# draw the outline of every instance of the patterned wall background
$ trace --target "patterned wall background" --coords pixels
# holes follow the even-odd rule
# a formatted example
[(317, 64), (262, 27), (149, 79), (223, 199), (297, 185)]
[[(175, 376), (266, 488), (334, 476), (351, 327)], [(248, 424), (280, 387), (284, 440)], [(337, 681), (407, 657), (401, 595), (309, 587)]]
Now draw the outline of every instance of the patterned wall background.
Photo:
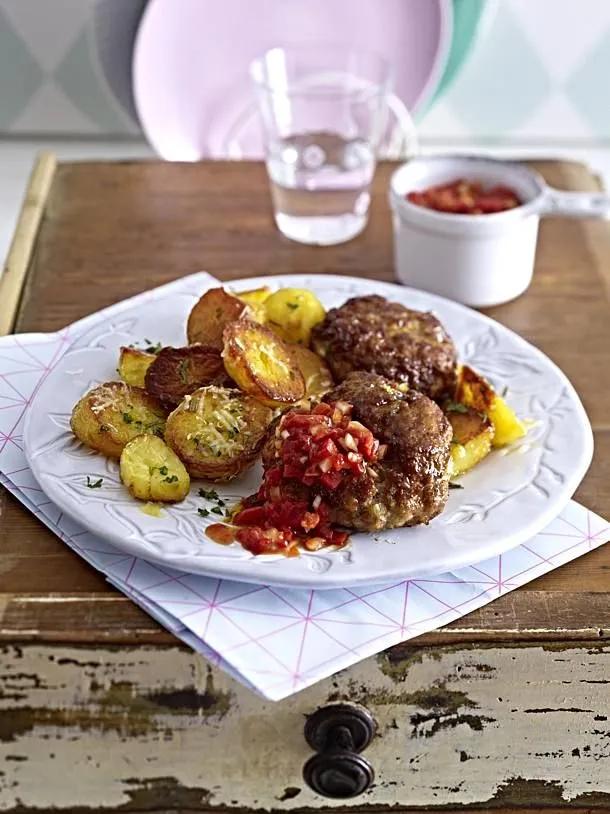
[(115, 135), (138, 134), (139, 128), (134, 117), (130, 86), (132, 45), (139, 17), (145, 5), (144, 0), (0, 0), (0, 132), (96, 135)]
[[(610, 102), (607, 95), (610, 72), (610, 0), (482, 0), (492, 7), (468, 61), (448, 91), (419, 119), (421, 137), (431, 141), (508, 141), (574, 140), (598, 143), (610, 138)], [(99, 135), (138, 134), (129, 87), (131, 45), (145, 0), (0, 0), (0, 132)], [(50, 37), (49, 16), (52, 12), (54, 25)]]
[(576, 140), (597, 141), (610, 138), (610, 0), (484, 0), (495, 5), (468, 61), (445, 95), (426, 114), (420, 123), (421, 136), (445, 140)]

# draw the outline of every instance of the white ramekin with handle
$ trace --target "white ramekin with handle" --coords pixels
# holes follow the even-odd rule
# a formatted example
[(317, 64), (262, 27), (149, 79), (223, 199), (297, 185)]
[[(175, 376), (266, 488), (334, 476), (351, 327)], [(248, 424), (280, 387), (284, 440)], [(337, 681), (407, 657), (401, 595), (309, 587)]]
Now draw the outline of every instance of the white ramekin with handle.
[[(610, 218), (610, 196), (602, 193), (565, 192), (549, 187), (539, 174), (517, 163), (476, 156), (422, 156), (412, 159), (395, 171), (389, 184), (394, 234), (396, 274), (401, 283), (433, 292), (474, 307), (492, 306), (514, 299), (526, 290), (532, 278), (539, 221), (540, 217), (551, 215), (582, 218)], [(419, 206), (407, 200), (406, 194), (440, 184), (450, 183), (459, 179), (480, 182), (485, 187), (501, 185), (511, 188), (522, 203), (518, 207), (498, 213), (478, 215), (444, 213)]]

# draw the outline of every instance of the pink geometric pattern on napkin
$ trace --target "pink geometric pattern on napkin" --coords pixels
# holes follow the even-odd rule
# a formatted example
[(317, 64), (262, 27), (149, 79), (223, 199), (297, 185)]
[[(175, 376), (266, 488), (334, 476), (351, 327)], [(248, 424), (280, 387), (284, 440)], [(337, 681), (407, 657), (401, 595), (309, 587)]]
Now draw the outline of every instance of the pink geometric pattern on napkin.
[(39, 488), (24, 459), (22, 432), (24, 416), (39, 386), (74, 339), (103, 316), (103, 312), (56, 334), (14, 336), (0, 339), (0, 481), (65, 542), (168, 629), (215, 664), (271, 700), (280, 699), (389, 646), (442, 626), (607, 541), (610, 528), (602, 519), (572, 501), (552, 524), (530, 541), (502, 555), (452, 573), (422, 579), (402, 580), (390, 585), (326, 591), (295, 590), (245, 584), (179, 572), (132, 557), (85, 530), (59, 510)]

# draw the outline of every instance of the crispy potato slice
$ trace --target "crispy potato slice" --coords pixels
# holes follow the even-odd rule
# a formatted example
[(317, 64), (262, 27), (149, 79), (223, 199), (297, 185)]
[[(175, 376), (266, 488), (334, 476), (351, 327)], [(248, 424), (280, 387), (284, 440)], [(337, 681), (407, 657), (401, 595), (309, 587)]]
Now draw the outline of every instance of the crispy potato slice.
[(526, 434), (525, 426), (505, 400), (497, 394), (488, 382), (479, 374), (468, 366), (462, 366), (458, 373), (458, 383), (455, 400), (482, 412), (488, 416), (494, 428), (493, 447), (501, 447), (507, 445), (522, 437)]
[(145, 387), (147, 391), (158, 398), (165, 404), (176, 406), (184, 397), (202, 386), (209, 384), (224, 384), (229, 382), (219, 350), (201, 345), (192, 345), (184, 348), (165, 347), (161, 350), (147, 370), (145, 378)]
[(167, 442), (183, 462), (191, 476), (216, 481), (228, 481), (239, 475), (252, 465), (264, 441), (267, 429), (273, 417), (273, 411), (255, 399), (235, 389), (212, 386), (202, 387), (184, 400), (168, 417), (165, 436)]
[(334, 382), (330, 371), (322, 359), (317, 354), (301, 345), (291, 344), (286, 346), (295, 363), (300, 370), (305, 383), (305, 398), (321, 396), (333, 387)]
[(491, 436), (487, 434), (483, 434), (474, 438), (465, 445), (453, 444), (451, 448), (450, 467), (450, 477), (456, 477), (470, 470), (488, 455), (491, 450)]
[(243, 319), (226, 326), (224, 334), (224, 347), (222, 355), (226, 371), (244, 392), (271, 406), (294, 403), (305, 396), (305, 384), (303, 376), (290, 353), (285, 343), (268, 328), (248, 319)]
[(452, 477), (460, 475), (472, 468), (491, 452), (494, 430), (492, 423), (484, 414), (464, 405), (451, 403), (445, 414), (451, 424), (453, 431), (450, 468)]
[(461, 365), (458, 371), (458, 380), (456, 392), (455, 401), (470, 407), (482, 413), (487, 414), (496, 395), (494, 390), (484, 377), (479, 374), (467, 365)]
[(123, 449), (120, 458), (120, 478), (134, 498), (145, 501), (175, 502), (183, 500), (190, 490), (190, 477), (185, 467), (178, 457), (161, 438), (148, 434), (135, 436)]
[(120, 382), (113, 381), (98, 386), (81, 398), (74, 408), (71, 419), (71, 429), (81, 442), (109, 457), (119, 458), (125, 445), (135, 437), (144, 433), (163, 436), (165, 425), (166, 411), (157, 399), (142, 389)]
[(144, 388), (145, 384), (145, 375), (148, 368), (156, 358), (155, 354), (129, 347), (121, 347), (118, 368), (118, 372), (122, 380), (128, 384), (134, 386)]
[(290, 288), (282, 288), (272, 294), (264, 301), (265, 321), (280, 337), (286, 341), (309, 346), (312, 328), (324, 319), (326, 312), (318, 298), (310, 291), (306, 289)]
[(206, 291), (190, 312), (187, 324), (187, 336), (189, 344), (198, 343), (221, 351), (223, 346), (223, 331), (228, 324), (250, 314), (249, 306), (237, 297), (228, 293), (222, 288), (216, 288)]
[(489, 411), (489, 417), (494, 427), (495, 431), (493, 442), (493, 447), (500, 447), (508, 445), (525, 436), (527, 430), (525, 425), (518, 417), (514, 411), (506, 402), (502, 397), (496, 394), (493, 402)]
[(455, 404), (451, 402), (445, 409), (445, 413), (452, 427), (453, 433), (453, 440), (460, 444), (464, 445), (475, 438), (482, 434), (493, 435), (493, 428), (491, 422), (484, 414), (479, 412), (474, 409), (461, 404)]

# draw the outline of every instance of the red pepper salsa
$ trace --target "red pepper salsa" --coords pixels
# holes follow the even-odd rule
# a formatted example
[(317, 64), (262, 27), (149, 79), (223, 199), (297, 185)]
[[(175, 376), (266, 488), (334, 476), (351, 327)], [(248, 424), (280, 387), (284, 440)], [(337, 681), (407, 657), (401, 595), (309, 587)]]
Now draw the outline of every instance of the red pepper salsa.
[(481, 183), (459, 179), (450, 183), (433, 186), (423, 190), (409, 192), (406, 197), (411, 203), (440, 212), (473, 215), (498, 213), (519, 206), (521, 202), (513, 190), (508, 187), (500, 185), (484, 188)]
[[(295, 553), (299, 544), (311, 552), (327, 546), (344, 546), (349, 536), (347, 532), (333, 527), (329, 519), (329, 507), (323, 496), (333, 492), (347, 477), (364, 473), (367, 465), (383, 457), (386, 449), (363, 424), (351, 419), (352, 406), (344, 401), (331, 404), (319, 404), (311, 412), (293, 411), (283, 416), (275, 429), (276, 464), (266, 469), (259, 492), (245, 500), (240, 511), (232, 519), (238, 528), (235, 536), (243, 547), (255, 554), (272, 553)], [(295, 483), (305, 488), (295, 488)]]

